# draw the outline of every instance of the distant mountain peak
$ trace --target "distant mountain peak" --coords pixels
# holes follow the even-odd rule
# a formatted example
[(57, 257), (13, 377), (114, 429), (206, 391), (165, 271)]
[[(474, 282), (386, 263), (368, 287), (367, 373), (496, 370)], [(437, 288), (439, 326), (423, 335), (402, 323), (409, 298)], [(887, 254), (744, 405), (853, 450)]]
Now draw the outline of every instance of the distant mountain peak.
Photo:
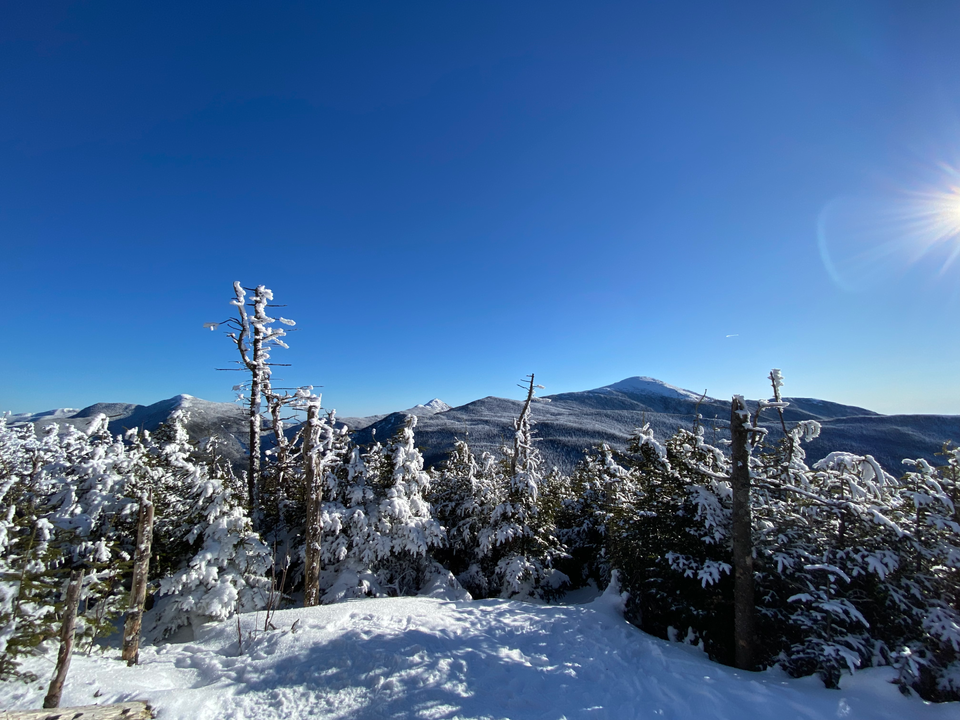
[(638, 395), (653, 395), (697, 401), (701, 398), (701, 394), (681, 388), (676, 387), (654, 378), (646, 376), (634, 376), (609, 385), (598, 388), (589, 392), (604, 393), (617, 392)]
[(7, 421), (12, 424), (45, 420), (53, 421), (72, 417), (81, 410), (74, 408), (57, 408), (57, 409), (33, 413), (21, 413), (15, 414), (7, 412), (3, 414)]
[(447, 411), (451, 409), (451, 406), (450, 406), (439, 398), (435, 398), (424, 404), (418, 404), (406, 412), (410, 414), (418, 415), (435, 414)]

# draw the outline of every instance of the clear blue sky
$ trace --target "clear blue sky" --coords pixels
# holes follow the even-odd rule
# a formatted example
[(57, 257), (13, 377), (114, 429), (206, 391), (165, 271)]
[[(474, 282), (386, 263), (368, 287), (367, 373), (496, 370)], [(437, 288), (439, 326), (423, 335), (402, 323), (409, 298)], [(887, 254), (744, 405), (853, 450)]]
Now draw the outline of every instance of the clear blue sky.
[[(269, 286), (298, 325), (288, 350), (275, 353), (281, 385), (322, 384), (325, 405), (348, 415), (390, 411), (439, 397), (455, 406), (486, 395), (519, 396), (516, 381), (533, 371), (549, 393), (593, 388), (634, 375), (648, 375), (717, 397), (766, 395), (769, 368), (783, 368), (786, 394), (826, 398), (888, 412), (960, 413), (960, 263), (947, 264), (957, 239), (948, 232), (932, 247), (910, 223), (896, 222), (921, 192), (950, 193), (960, 156), (960, 3), (912, 2), (769, 3), (663, 2), (5, 3), (0, 32), (0, 278), (7, 304), (0, 317), (0, 408), (20, 412), (109, 401), (149, 403), (180, 393), (228, 401), (237, 375), (215, 371), (236, 356), (228, 339), (201, 326), (229, 316), (232, 281)], [(864, 246), (874, 261), (861, 269), (854, 254)]]

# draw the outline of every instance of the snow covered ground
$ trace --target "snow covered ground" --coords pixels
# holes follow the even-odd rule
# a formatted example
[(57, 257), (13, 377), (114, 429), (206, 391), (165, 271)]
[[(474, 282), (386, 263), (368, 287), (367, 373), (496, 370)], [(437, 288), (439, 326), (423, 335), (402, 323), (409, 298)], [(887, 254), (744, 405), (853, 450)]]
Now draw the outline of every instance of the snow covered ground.
[[(238, 654), (236, 621), (205, 626), (193, 642), (143, 648), (139, 667), (128, 668), (112, 650), (103, 655), (74, 657), (64, 696), (64, 706), (139, 700), (151, 702), (161, 720), (208, 718), (244, 720), (315, 718), (469, 718), (558, 719), (705, 718), (753, 719), (958, 718), (958, 704), (936, 705), (900, 695), (888, 669), (874, 669), (843, 677), (841, 690), (826, 690), (816, 678), (793, 680), (778, 670), (749, 674), (712, 663), (696, 648), (649, 637), (624, 621), (618, 610), (619, 597), (607, 594), (585, 605), (542, 606), (510, 601), (449, 602), (430, 598), (359, 600), (331, 606), (277, 612), (273, 619), (276, 630), (263, 631), (264, 614), (242, 616), (243, 652)], [(12, 683), (0, 686), (0, 709), (40, 708), (45, 687)], [(53, 656), (30, 665), (46, 682), (52, 673)]]

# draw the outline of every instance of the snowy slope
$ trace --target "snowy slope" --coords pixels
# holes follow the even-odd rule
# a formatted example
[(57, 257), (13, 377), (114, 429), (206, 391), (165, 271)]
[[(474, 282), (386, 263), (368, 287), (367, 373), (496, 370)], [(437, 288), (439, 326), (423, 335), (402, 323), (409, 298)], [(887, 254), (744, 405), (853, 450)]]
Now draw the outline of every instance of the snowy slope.
[(12, 424), (29, 422), (32, 423), (47, 420), (57, 421), (74, 416), (80, 410), (73, 408), (58, 408), (52, 410), (34, 413), (6, 413), (5, 417), (8, 423)]
[(352, 430), (357, 430), (366, 428), (392, 415), (414, 415), (421, 417), (433, 415), (450, 410), (452, 407), (437, 397), (425, 404), (418, 404), (413, 407), (398, 413), (391, 413), (360, 417), (338, 417), (337, 420), (343, 423)]
[[(658, 395), (666, 397), (697, 401), (701, 398), (702, 393), (697, 393), (670, 385), (654, 378), (643, 376), (636, 376), (587, 392), (602, 393), (618, 392), (639, 395)], [(705, 399), (713, 401), (712, 398)]]
[(425, 404), (419, 404), (410, 409), (405, 412), (419, 416), (431, 415), (452, 409), (452, 407), (437, 397)]
[[(409, 718), (611, 719), (647, 718), (757, 720), (957, 718), (957, 703), (937, 706), (902, 696), (891, 683), (889, 669), (873, 669), (842, 678), (841, 690), (826, 690), (816, 678), (793, 680), (778, 670), (750, 674), (712, 663), (696, 648), (651, 638), (625, 622), (616, 610), (619, 597), (606, 595), (587, 605), (542, 606), (509, 601), (447, 602), (426, 597), (367, 600), (277, 613), (272, 621), (277, 629), (263, 633), (263, 614), (243, 616), (244, 648), (238, 655), (236, 623), (228, 622), (207, 626), (192, 643), (143, 648), (140, 667), (126, 668), (114, 650), (102, 656), (75, 655), (65, 690), (63, 706), (143, 699), (154, 705), (159, 720), (214, 718), (239, 720)], [(0, 708), (13, 709), (40, 708), (44, 687), (12, 683), (0, 686)], [(53, 669), (49, 659), (33, 667), (46, 682)]]

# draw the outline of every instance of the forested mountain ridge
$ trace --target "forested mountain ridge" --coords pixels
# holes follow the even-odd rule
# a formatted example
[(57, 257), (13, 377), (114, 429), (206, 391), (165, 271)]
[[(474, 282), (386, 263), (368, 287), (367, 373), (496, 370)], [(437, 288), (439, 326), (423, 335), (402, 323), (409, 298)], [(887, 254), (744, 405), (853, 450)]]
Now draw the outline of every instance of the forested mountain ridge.
[[(649, 422), (658, 437), (668, 437), (680, 427), (692, 428), (695, 413), (701, 415), (708, 439), (721, 440), (729, 435), (730, 401), (707, 397), (645, 377), (633, 377), (600, 388), (538, 397), (533, 414), (539, 448), (547, 463), (569, 471), (584, 454), (585, 450), (603, 443), (622, 450), (637, 427)], [(960, 415), (882, 415), (867, 409), (814, 398), (788, 398), (784, 416), (787, 423), (816, 419), (822, 426), (821, 436), (807, 445), (808, 456), (814, 461), (835, 450), (872, 455), (889, 471), (898, 475), (902, 458), (923, 458), (932, 462), (946, 440), (960, 441)], [(359, 444), (390, 438), (410, 415), (418, 415), (417, 440), (427, 466), (440, 464), (452, 451), (456, 439), (466, 439), (479, 450), (495, 450), (513, 436), (513, 421), (522, 405), (520, 401), (490, 396), (453, 408), (438, 400), (386, 415), (363, 418), (340, 418), (355, 434)], [(84, 428), (99, 412), (110, 417), (110, 431), (116, 434), (131, 428), (155, 429), (177, 409), (189, 410), (188, 432), (195, 441), (218, 434), (224, 441), (221, 452), (232, 461), (242, 462), (246, 445), (246, 410), (233, 403), (215, 403), (184, 394), (146, 406), (120, 403), (100, 403), (77, 411), (66, 409), (11, 416), (10, 422), (30, 421), (41, 427), (55, 422)], [(778, 415), (769, 409), (760, 418), (774, 438), (781, 432)], [(747, 400), (748, 408), (753, 412), (757, 402)]]

